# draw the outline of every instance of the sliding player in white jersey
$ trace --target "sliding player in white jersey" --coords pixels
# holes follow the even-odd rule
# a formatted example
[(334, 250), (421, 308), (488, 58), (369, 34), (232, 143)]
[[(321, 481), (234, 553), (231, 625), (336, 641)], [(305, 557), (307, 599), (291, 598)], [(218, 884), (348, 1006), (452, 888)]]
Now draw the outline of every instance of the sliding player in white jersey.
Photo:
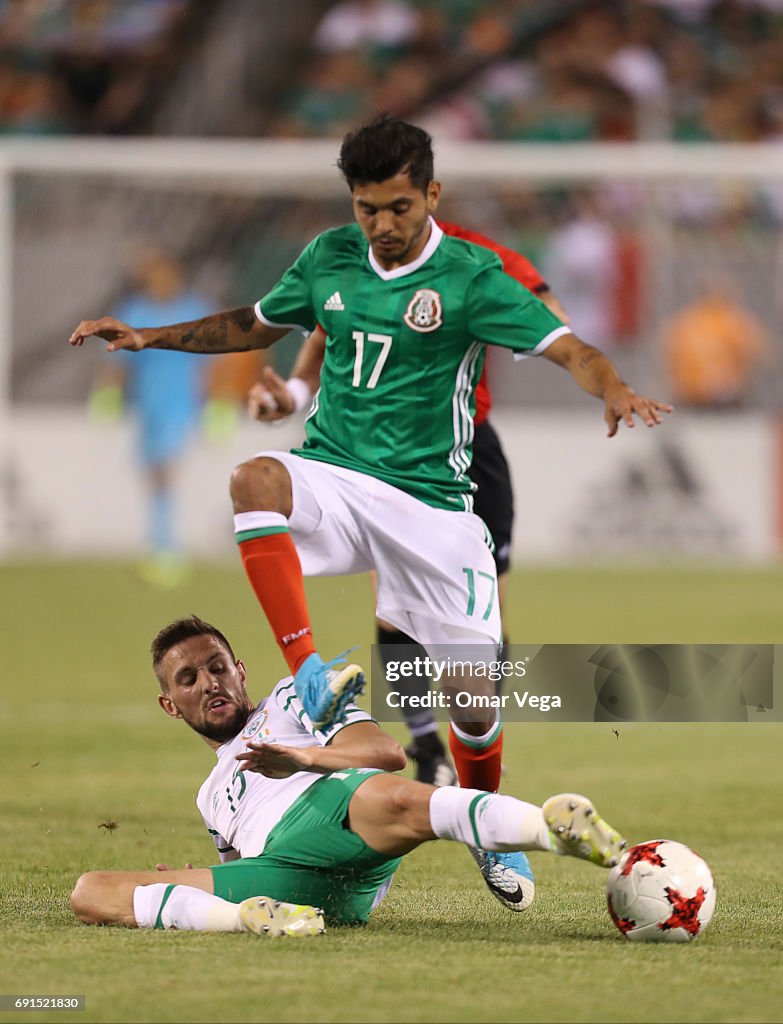
[(323, 731), (314, 728), (294, 691), (292, 678), (281, 681), (267, 698), (254, 706), (247, 693), (245, 669), (222, 632), (195, 616), (164, 627), (152, 643), (153, 663), (161, 688), (159, 704), (170, 717), (184, 720), (217, 754), (217, 764), (198, 793), (198, 807), (219, 848), (221, 863), (210, 868), (154, 871), (102, 871), (83, 874), (72, 892), (72, 910), (84, 923), (215, 931), (252, 931), (260, 934), (317, 935), (325, 923), (362, 923), (387, 892), (401, 857), (423, 843), (440, 837), (491, 850), (539, 850), (575, 856), (608, 868), (618, 861), (625, 840), (599, 817), (586, 797), (569, 793), (552, 797), (541, 807), (508, 796), (451, 787), (438, 788), (389, 774), (405, 765), (403, 749), (359, 708), (348, 705), (344, 722)]

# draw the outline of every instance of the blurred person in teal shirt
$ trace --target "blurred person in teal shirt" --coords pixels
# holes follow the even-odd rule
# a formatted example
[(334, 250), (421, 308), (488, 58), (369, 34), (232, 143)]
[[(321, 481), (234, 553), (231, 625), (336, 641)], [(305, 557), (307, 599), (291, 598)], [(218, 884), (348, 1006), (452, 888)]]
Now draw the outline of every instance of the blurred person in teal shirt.
[[(147, 541), (150, 555), (140, 566), (141, 576), (150, 583), (161, 586), (176, 586), (185, 576), (186, 568), (176, 524), (174, 491), (178, 465), (192, 439), (205, 400), (207, 360), (200, 356), (150, 349), (140, 353), (118, 352), (107, 357), (102, 366), (98, 384), (91, 398), (91, 410), (101, 418), (113, 418), (121, 413), (124, 401), (135, 416), (137, 427), (137, 452), (148, 490)], [(135, 326), (175, 323), (199, 319), (214, 311), (214, 306), (206, 297), (185, 288), (182, 265), (175, 256), (161, 248), (147, 248), (137, 260), (133, 272), (136, 287), (111, 314)]]

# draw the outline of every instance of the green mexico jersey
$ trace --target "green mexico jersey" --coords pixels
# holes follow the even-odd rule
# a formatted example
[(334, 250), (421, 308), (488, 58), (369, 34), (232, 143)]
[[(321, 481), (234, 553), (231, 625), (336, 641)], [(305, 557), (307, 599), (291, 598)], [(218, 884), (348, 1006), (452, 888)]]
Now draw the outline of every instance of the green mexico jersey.
[(358, 224), (329, 230), (315, 238), (271, 291), (255, 305), (256, 316), (265, 324), (310, 330), (319, 323), (328, 336), (320, 386), (307, 420), (305, 444), (296, 454), (374, 476), (438, 508), (471, 510), (473, 486), (468, 476), (473, 435), (474, 389), (482, 370), (486, 343), (536, 355), (569, 329), (523, 286), (503, 272), (500, 257), (483, 247), (447, 235), (431, 220), (431, 237), (417, 260), (388, 272), (377, 262)]

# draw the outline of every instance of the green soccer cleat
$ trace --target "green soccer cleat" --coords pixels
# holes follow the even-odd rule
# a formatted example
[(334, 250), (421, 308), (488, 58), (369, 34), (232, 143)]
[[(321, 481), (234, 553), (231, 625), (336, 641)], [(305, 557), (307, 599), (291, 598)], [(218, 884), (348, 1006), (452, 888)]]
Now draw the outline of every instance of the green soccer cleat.
[(326, 930), (322, 911), (309, 905), (302, 905), (275, 900), (269, 897), (260, 896), (247, 898), (239, 904), (239, 916), (243, 929), (260, 935), (273, 936), (307, 937), (324, 934)]
[(587, 797), (578, 794), (566, 793), (556, 795), (546, 800), (542, 808), (545, 820), (556, 841), (556, 852), (589, 861), (601, 867), (610, 868), (617, 864), (627, 843), (621, 834), (600, 817)]

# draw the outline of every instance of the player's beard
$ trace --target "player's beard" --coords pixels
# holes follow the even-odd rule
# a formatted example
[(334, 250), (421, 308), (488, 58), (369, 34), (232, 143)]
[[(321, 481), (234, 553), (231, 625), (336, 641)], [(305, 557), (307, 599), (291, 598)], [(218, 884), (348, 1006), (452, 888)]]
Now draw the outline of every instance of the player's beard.
[[(421, 243), (423, 237), (427, 231), (429, 220), (429, 215), (427, 215), (417, 230), (410, 236), (406, 238), (398, 238), (386, 251), (382, 247), (374, 248), (375, 257), (382, 263), (391, 262), (403, 264), (410, 261), (410, 255)], [(380, 236), (376, 239), (377, 243), (382, 238), (387, 236)]]
[(220, 721), (203, 720), (199, 723), (186, 720), (187, 724), (195, 731), (201, 735), (216, 742), (224, 743), (236, 737), (244, 726), (253, 710), (252, 705), (236, 706), (232, 713)]

